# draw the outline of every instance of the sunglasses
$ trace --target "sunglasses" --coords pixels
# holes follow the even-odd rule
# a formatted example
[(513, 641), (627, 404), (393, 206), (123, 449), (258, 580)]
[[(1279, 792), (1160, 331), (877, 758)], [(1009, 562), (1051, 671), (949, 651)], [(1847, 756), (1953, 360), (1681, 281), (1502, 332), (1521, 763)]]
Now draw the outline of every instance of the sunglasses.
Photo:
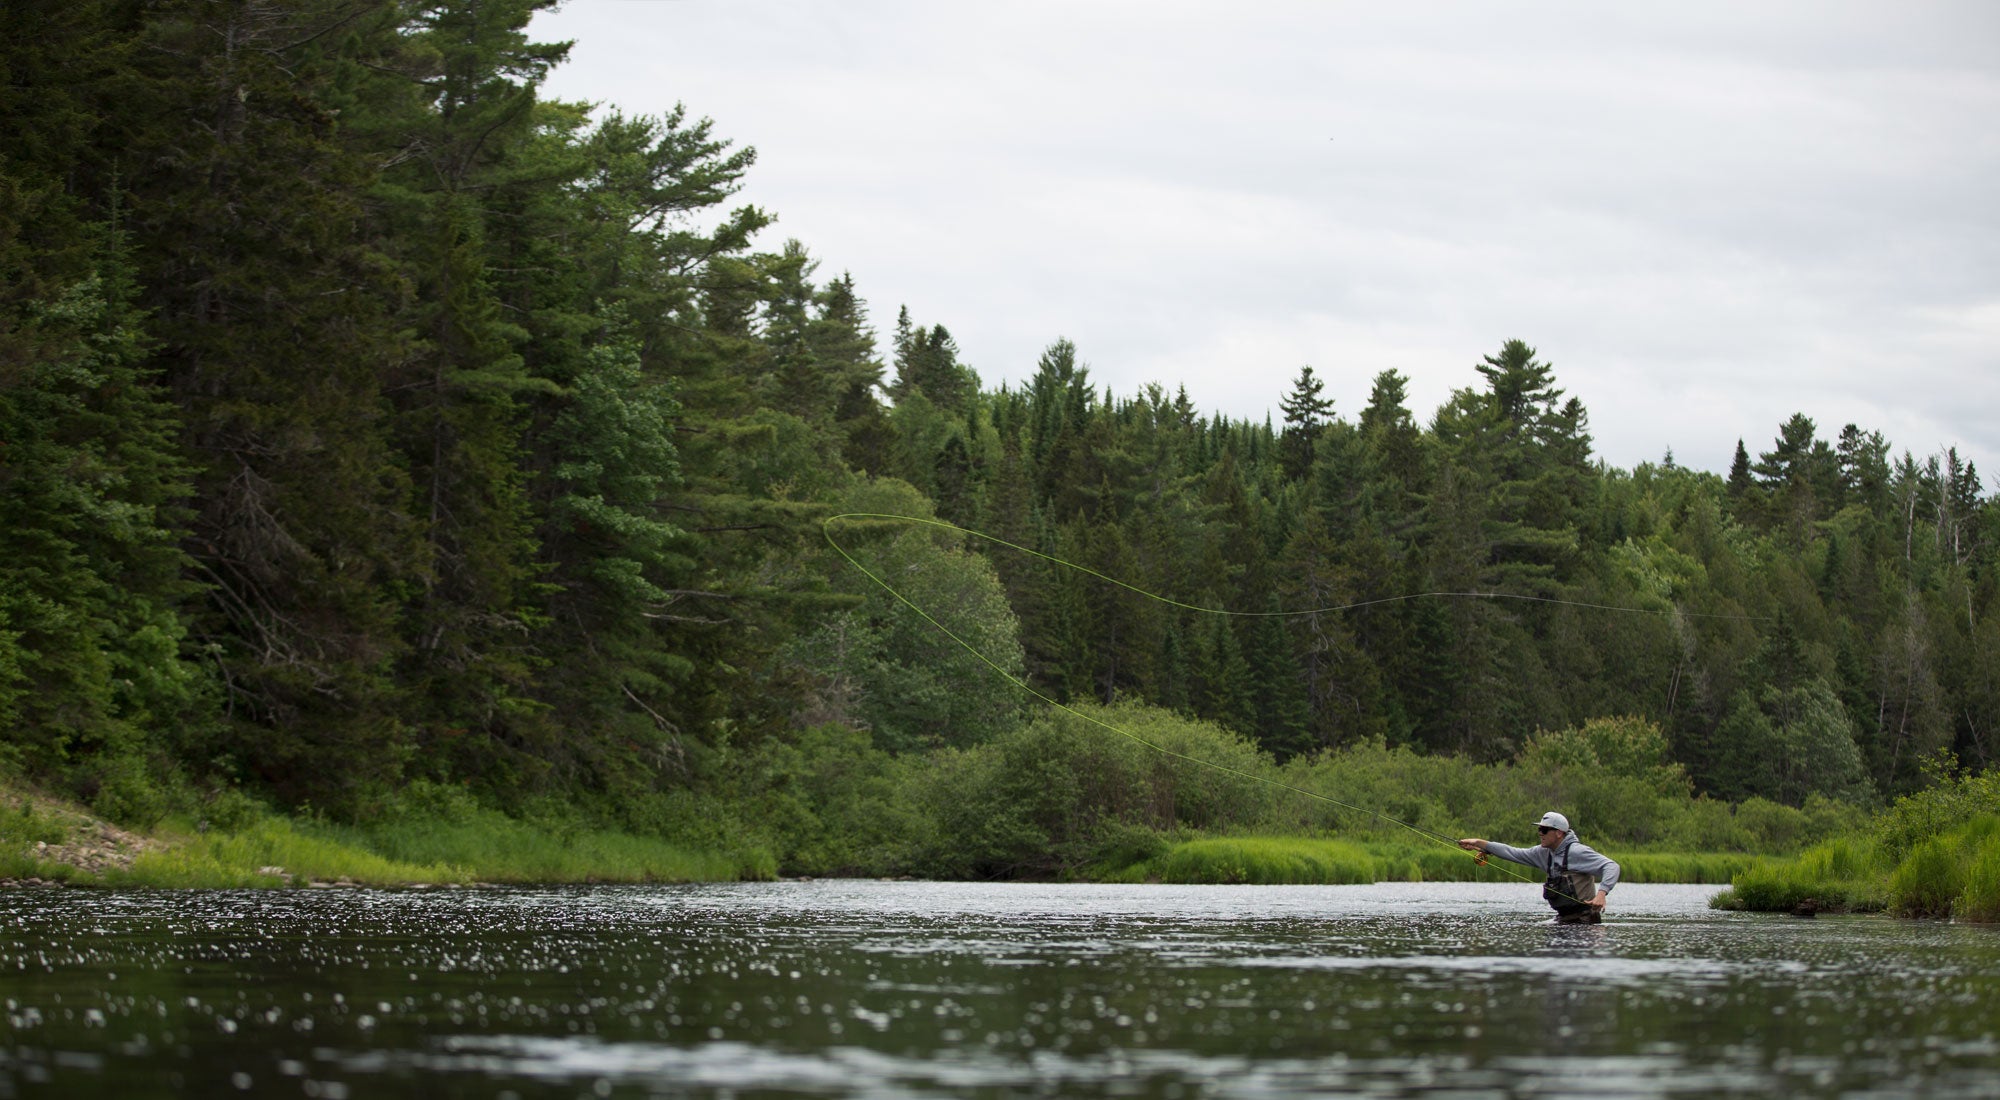
[(1538, 826), (1538, 833), (1544, 834), (1554, 832), (1560, 832), (1561, 830), (1546, 826)]

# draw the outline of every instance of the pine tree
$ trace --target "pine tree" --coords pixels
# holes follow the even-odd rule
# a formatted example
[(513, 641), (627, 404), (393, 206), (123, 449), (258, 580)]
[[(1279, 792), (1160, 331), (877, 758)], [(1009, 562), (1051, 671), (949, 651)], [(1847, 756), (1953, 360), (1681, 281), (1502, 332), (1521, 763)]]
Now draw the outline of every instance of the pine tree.
[(817, 313), (807, 335), (815, 355), (837, 379), (833, 417), (844, 439), (844, 453), (849, 464), (860, 471), (872, 473), (883, 469), (888, 445), (888, 426), (879, 398), (885, 369), (877, 355), (875, 334), (867, 322), (866, 304), (858, 294), (851, 274), (844, 273), (821, 289), (816, 301)]
[(392, 81), (379, 70), (402, 46), (391, 12), (333, 2), (217, 4), (172, 0), (146, 9), (134, 76), (145, 88), (129, 100), (133, 260), (160, 346), (155, 360), (183, 415), (197, 471), (189, 550), (210, 594), (191, 626), (224, 678), (230, 737), (210, 750), (287, 801), (307, 799), (334, 813), (353, 812), (397, 778), (402, 752), (394, 664), (406, 651), (398, 604), (429, 573), (428, 549), (410, 524), (408, 466), (389, 434), (388, 371), (412, 357), (401, 308), (409, 287), (375, 247), (370, 199), (383, 156), (336, 107)]
[(1753, 485), (1751, 465), (1747, 450), (1742, 439), (1738, 439), (1727, 479), (1728, 490), (1732, 499), (1740, 499)]
[(1554, 387), (1552, 367), (1536, 359), (1536, 350), (1518, 339), (1505, 341), (1498, 355), (1484, 357), (1475, 369), (1487, 379), (1492, 406), (1499, 417), (1522, 433), (1533, 433), (1544, 417), (1553, 411), (1564, 391)]
[(939, 408), (961, 417), (968, 416), (979, 387), (977, 375), (968, 367), (959, 362), (957, 344), (943, 325), (935, 325), (929, 330), (911, 327), (907, 306), (900, 310), (894, 342), (895, 381), (889, 387), (890, 396), (899, 403), (913, 393), (922, 393)]
[(1290, 392), (1279, 401), (1285, 426), (1280, 441), (1281, 460), (1286, 478), (1292, 481), (1303, 480), (1312, 468), (1318, 434), (1329, 419), (1334, 406), (1333, 400), (1320, 397), (1325, 384), (1315, 377), (1311, 365), (1303, 366)]
[[(1850, 423), (1842, 428), (1836, 449), (1843, 498), (1848, 502), (1861, 505), (1878, 517), (1887, 507), (1887, 493), (1890, 474), (1887, 458), (1889, 447), (1879, 431), (1863, 433), (1856, 425)], [(1735, 471), (1732, 467), (1731, 486), (1735, 486)], [(1748, 476), (1747, 456), (1744, 462), (1746, 480)]]
[(189, 470), (176, 447), (177, 418), (145, 364), (147, 341), (131, 309), (115, 238), (102, 262), (111, 275), (87, 277), (47, 303), (24, 303), (21, 315), (0, 318), (0, 361), (13, 367), (0, 391), (0, 591), (0, 705), (17, 765), (92, 797), (98, 812), (149, 826), (166, 807), (149, 777), (176, 772), (175, 755), (200, 746), (197, 736), (175, 743), (171, 730), (198, 731), (203, 714), (205, 678), (191, 658), (180, 606), (194, 589), (183, 578), (180, 548)]
[(789, 240), (781, 254), (766, 260), (767, 302), (764, 308), (762, 339), (766, 361), (761, 370), (759, 403), (794, 415), (822, 433), (831, 430), (840, 400), (849, 388), (848, 372), (839, 365), (822, 362), (816, 345), (813, 314), (817, 293), (810, 279), (816, 265), (798, 240)]

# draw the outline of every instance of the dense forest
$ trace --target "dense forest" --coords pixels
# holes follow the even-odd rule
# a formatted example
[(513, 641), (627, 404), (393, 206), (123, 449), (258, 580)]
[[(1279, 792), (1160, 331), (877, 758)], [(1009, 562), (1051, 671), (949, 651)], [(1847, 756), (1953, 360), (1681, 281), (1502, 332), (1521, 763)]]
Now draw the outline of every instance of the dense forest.
[(1305, 366), (1263, 423), (1204, 414), (1184, 389), (1104, 390), (1070, 341), (1055, 338), (1021, 386), (984, 384), (942, 323), (903, 312), (878, 335), (859, 286), (732, 198), (755, 159), (679, 105), (653, 116), (544, 97), (538, 86), (568, 51), (525, 34), (542, 0), (7, 0), (0, 83), (0, 767), (139, 822), (229, 790), (340, 820), (364, 817), (399, 790), (453, 788), (503, 810), (559, 801), (636, 832), (670, 833), (763, 770), (850, 757), (950, 755), (1017, 731), (1041, 706), (847, 565), (821, 535), (830, 515), (935, 516), (1197, 608), (1318, 614), (1219, 616), (1152, 600), (1074, 569), (935, 527), (849, 519), (830, 526), (839, 543), (1000, 666), (1055, 698), (1205, 719), (1285, 762), (1358, 746), (1486, 763), (1521, 759), (1537, 734), (1622, 715), (1650, 722), (1697, 791), (1725, 800), (1880, 802), (1947, 768), (2000, 764), (2000, 508), (1956, 450), (1913, 455), (1862, 424), (1825, 429), (1806, 412), (1771, 410), (1775, 436), (1712, 459), (1726, 477), (1665, 459), (1624, 471), (1595, 458), (1587, 408), (1530, 344), (1498, 335), (1439, 409), (1411, 410), (1403, 375), (1375, 371), (1366, 406), (1337, 409)]

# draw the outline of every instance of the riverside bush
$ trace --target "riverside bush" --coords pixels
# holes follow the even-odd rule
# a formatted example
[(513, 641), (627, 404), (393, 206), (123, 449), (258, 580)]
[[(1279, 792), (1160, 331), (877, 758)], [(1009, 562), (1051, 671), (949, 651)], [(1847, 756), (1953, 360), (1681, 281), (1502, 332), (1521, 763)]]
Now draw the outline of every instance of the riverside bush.
[[(1941, 774), (1931, 788), (1900, 799), (1878, 816), (1867, 846), (1841, 841), (1810, 849), (1797, 860), (1738, 875), (1731, 890), (1716, 898), (1717, 907), (1784, 911), (1810, 903), (1818, 908), (1891, 909), (1902, 915), (2000, 922), (2000, 770), (1958, 775)], [(1851, 810), (1808, 800), (1805, 813), (1820, 829), (1853, 819)]]
[(798, 730), (790, 738), (766, 740), (742, 765), (732, 806), (788, 873), (816, 875), (893, 872), (907, 863), (907, 847), (926, 830), (907, 792), (914, 783), (905, 774), (921, 766), (921, 758), (899, 758), (875, 747), (870, 732), (830, 724)]
[(1899, 857), (1920, 844), (1952, 832), (1980, 816), (2000, 815), (2000, 768), (1992, 768), (1980, 773), (1938, 775), (1933, 785), (1914, 794), (1898, 798), (1879, 819), (1876, 833), (1890, 856)]
[(1210, 723), (1188, 720), (1156, 708), (1120, 704), (1076, 706), (1077, 713), (1052, 712), (977, 747), (934, 754), (907, 774), (917, 809), (930, 818), (933, 828), (919, 840), (911, 859), (922, 873), (952, 877), (1051, 877), (1092, 863), (1134, 825), (1158, 831), (1223, 827), (1257, 817), (1272, 791), (1256, 777), (1270, 773), (1270, 759), (1245, 740)]
[[(857, 863), (939, 877), (1100, 877), (1130, 866), (1112, 852), (1138, 829), (1170, 837), (1190, 833), (1309, 837), (1330, 835), (1411, 852), (1404, 823), (1450, 836), (1480, 835), (1513, 843), (1532, 842), (1532, 823), (1551, 807), (1568, 813), (1584, 840), (1594, 846), (1680, 853), (1784, 853), (1855, 827), (1865, 811), (1815, 795), (1804, 810), (1758, 799), (1739, 807), (1691, 795), (1679, 768), (1664, 763), (1664, 738), (1639, 719), (1613, 719), (1537, 736), (1515, 762), (1490, 764), (1390, 747), (1379, 738), (1293, 759), (1280, 767), (1244, 740), (1211, 725), (1138, 704), (1079, 708), (1085, 719), (1055, 711), (980, 746), (899, 759), (890, 771), (855, 762), (856, 746), (825, 757), (819, 766), (879, 787), (875, 796), (853, 800), (898, 825), (871, 835), (898, 848), (894, 857)], [(818, 809), (849, 797), (836, 786), (815, 794), (809, 807), (773, 802), (769, 818), (809, 832)], [(1680, 865), (1695, 881), (1718, 881), (1755, 863), (1748, 858)], [(812, 846), (785, 843), (786, 867), (813, 868)], [(1095, 722), (1126, 730), (1182, 757), (1160, 752)], [(1214, 761), (1232, 771), (1219, 771), (1180, 757)], [(897, 793), (880, 794), (879, 785), (890, 774)], [(1432, 874), (1431, 865), (1419, 860), (1416, 873)]]
[(1733, 876), (1732, 886), (1710, 902), (1715, 908), (1766, 911), (1820, 910), (1877, 911), (1887, 907), (1889, 899), (1881, 856), (1875, 846), (1837, 839), (1811, 848), (1794, 860), (1755, 867)]

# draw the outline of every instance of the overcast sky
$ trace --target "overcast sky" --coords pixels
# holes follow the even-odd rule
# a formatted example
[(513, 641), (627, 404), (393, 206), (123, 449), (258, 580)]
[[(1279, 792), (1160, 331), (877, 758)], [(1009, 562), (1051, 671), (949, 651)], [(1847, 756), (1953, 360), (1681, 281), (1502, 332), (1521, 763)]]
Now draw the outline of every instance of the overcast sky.
[(1098, 382), (1125, 396), (1149, 381), (1184, 387), (1203, 410), (1262, 419), (1306, 363), (1327, 379), (1339, 415), (1355, 416), (1377, 371), (1402, 370), (1420, 422), (1507, 338), (1526, 339), (1588, 408), (1599, 455), (1621, 467), (1673, 453), (1682, 464), (1725, 470), (1738, 436), (1759, 452), (1795, 410), (1814, 418), (1827, 439), (1853, 421), (1922, 456), (1955, 443), (1995, 486), (2000, 448), (2000, 3), (1560, 3), (973, 3), (573, 0), (531, 31), (577, 44), (548, 92), (650, 115), (680, 103), (759, 155), (740, 198), (777, 214), (767, 247), (796, 236), (822, 261), (822, 278), (851, 270), (885, 340), (902, 303), (921, 325), (945, 324), (985, 383), (1025, 380), (1047, 343), (1071, 337)]

